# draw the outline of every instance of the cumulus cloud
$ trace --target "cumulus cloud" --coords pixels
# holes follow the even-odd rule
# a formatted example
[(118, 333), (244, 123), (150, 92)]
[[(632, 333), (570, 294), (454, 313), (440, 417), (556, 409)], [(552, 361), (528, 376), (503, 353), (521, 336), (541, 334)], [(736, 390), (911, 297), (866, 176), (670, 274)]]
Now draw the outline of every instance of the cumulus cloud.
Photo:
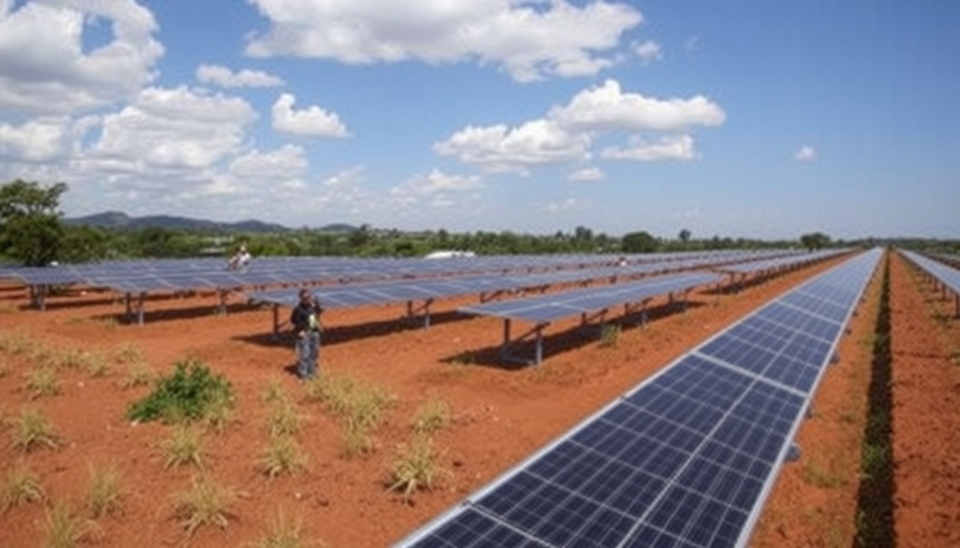
[(196, 77), (198, 81), (226, 88), (251, 87), (276, 87), (284, 85), (284, 81), (277, 77), (261, 71), (243, 70), (235, 72), (226, 67), (215, 65), (200, 65), (196, 71)]
[(28, 121), (18, 126), (0, 123), (0, 157), (9, 160), (23, 162), (41, 162), (52, 161), (62, 157), (70, 151), (73, 140), (72, 121), (67, 117), (43, 117)]
[(294, 110), (295, 98), (293, 94), (283, 93), (272, 106), (272, 127), (278, 131), (301, 136), (320, 137), (349, 137), (349, 132), (336, 113), (328, 112), (316, 105), (300, 110)]
[(579, 161), (588, 159), (589, 136), (569, 132), (553, 121), (540, 119), (528, 122), (516, 128), (510, 128), (503, 124), (486, 127), (468, 127), (457, 132), (444, 141), (434, 145), (435, 152), (442, 155), (456, 157), (463, 162), (477, 165), (490, 172), (512, 172), (525, 174), (535, 166)]
[(725, 119), (725, 113), (719, 106), (700, 95), (687, 99), (672, 98), (664, 100), (646, 97), (636, 93), (624, 93), (616, 80), (607, 80), (603, 85), (586, 90), (576, 95), (566, 106), (553, 109), (548, 115), (566, 127), (588, 130), (625, 130), (634, 131), (649, 130), (672, 131), (681, 130), (695, 125), (714, 126), (722, 124)]
[(663, 55), (661, 45), (651, 40), (648, 40), (640, 44), (635, 45), (634, 50), (644, 64), (649, 64), (663, 59)]
[[(725, 113), (718, 105), (699, 95), (686, 99), (658, 99), (622, 91), (619, 82), (608, 80), (603, 85), (580, 92), (565, 105), (552, 108), (543, 118), (528, 121), (514, 128), (501, 124), (483, 127), (468, 126), (433, 146), (437, 154), (455, 157), (461, 161), (491, 172), (512, 172), (527, 174), (534, 167), (586, 161), (593, 156), (591, 149), (598, 135), (617, 134), (625, 131), (633, 135), (626, 147), (606, 147), (601, 155), (605, 158), (631, 160), (690, 160), (696, 157), (693, 139), (687, 132), (697, 126), (715, 126), (724, 123)], [(660, 132), (657, 141), (650, 142), (638, 135)]]
[(418, 60), (431, 63), (473, 61), (497, 65), (519, 81), (537, 80), (549, 76), (569, 77), (595, 74), (614, 63), (621, 35), (642, 23), (642, 14), (629, 4), (600, 1), (590, 1), (581, 6), (562, 0), (539, 1), (489, 0), (454, 2), (447, 0), (327, 0), (323, 2), (303, 2), (299, 0), (250, 0), (271, 25), (265, 33), (253, 36), (247, 48), (247, 54), (260, 57), (283, 55), (331, 59), (353, 64)]
[(817, 151), (814, 147), (807, 145), (803, 146), (795, 153), (794, 158), (796, 161), (803, 162), (810, 162), (816, 159), (817, 155)]
[(303, 148), (292, 144), (287, 144), (273, 151), (263, 152), (256, 150), (249, 151), (232, 160), (229, 167), (229, 172), (233, 175), (244, 179), (289, 181), (300, 177), (308, 167), (308, 162)]
[[(0, 106), (22, 111), (63, 114), (96, 108), (133, 95), (156, 77), (155, 65), (164, 52), (163, 46), (152, 37), (158, 28), (152, 13), (132, 0), (117, 0), (110, 2), (79, 0), (13, 2), (4, 0), (0, 4)], [(109, 22), (112, 38), (108, 43), (89, 50), (84, 50), (84, 34), (89, 26)]]
[(562, 200), (546, 203), (542, 205), (542, 211), (553, 214), (562, 213), (578, 209), (583, 206), (576, 198), (567, 198)]
[(89, 150), (89, 162), (129, 172), (142, 172), (149, 168), (172, 170), (195, 170), (211, 167), (228, 155), (236, 152), (243, 139), (246, 126), (255, 120), (256, 116), (251, 106), (240, 98), (206, 93), (182, 86), (175, 88), (147, 88), (129, 105), (118, 112), (105, 116), (100, 138)]
[(672, 160), (689, 161), (695, 159), (697, 155), (694, 149), (694, 140), (688, 135), (679, 135), (677, 136), (665, 136), (654, 142), (649, 142), (638, 136), (631, 137), (628, 147), (607, 147), (601, 153), (602, 157), (610, 159), (645, 161)]
[(455, 196), (478, 190), (483, 186), (480, 177), (447, 174), (437, 169), (433, 169), (428, 174), (418, 175), (391, 189), (390, 195), (399, 205), (410, 206), (425, 202), (435, 207), (448, 207), (456, 204)]
[(572, 181), (583, 182), (599, 181), (605, 179), (606, 177), (605, 173), (597, 167), (587, 167), (572, 172), (568, 175), (568, 179)]

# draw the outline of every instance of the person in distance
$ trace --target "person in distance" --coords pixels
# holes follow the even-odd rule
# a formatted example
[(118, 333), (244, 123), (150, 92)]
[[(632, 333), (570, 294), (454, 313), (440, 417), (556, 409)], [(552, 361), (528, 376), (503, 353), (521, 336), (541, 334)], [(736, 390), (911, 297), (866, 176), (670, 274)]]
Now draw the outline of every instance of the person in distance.
[(320, 315), (323, 310), (319, 302), (309, 289), (304, 288), (299, 291), (299, 303), (291, 312), (290, 322), (293, 327), (296, 338), (296, 350), (298, 359), (297, 366), (297, 375), (302, 381), (316, 377), (320, 351), (320, 336), (322, 329), (320, 322)]

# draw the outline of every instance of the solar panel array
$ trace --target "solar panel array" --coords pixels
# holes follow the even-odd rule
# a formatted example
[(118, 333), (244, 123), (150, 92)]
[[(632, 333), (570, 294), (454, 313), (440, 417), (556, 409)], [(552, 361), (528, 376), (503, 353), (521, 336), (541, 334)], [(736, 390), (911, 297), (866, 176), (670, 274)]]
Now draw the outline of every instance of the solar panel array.
[(902, 249), (901, 253), (909, 260), (922, 270), (937, 280), (952, 291), (956, 295), (960, 295), (960, 270), (924, 256), (918, 253)]
[(398, 546), (465, 548), (516, 546), (521, 547), (717, 547), (746, 545), (797, 429), (844, 328), (883, 252), (874, 249), (844, 262), (764, 306), (685, 355), (506, 474), (400, 542)]
[(793, 255), (762, 260), (730, 264), (718, 269), (727, 272), (742, 274), (752, 274), (760, 272), (776, 270), (784, 268), (789, 268), (814, 262), (842, 254), (848, 251), (847, 249), (831, 249), (827, 250), (821, 250), (802, 255)]
[(518, 299), (499, 301), (458, 308), (461, 313), (492, 316), (522, 320), (540, 324), (576, 314), (601, 310), (625, 303), (640, 302), (655, 296), (684, 291), (697, 286), (715, 283), (723, 280), (721, 275), (704, 272), (683, 273), (614, 284), (566, 291)]

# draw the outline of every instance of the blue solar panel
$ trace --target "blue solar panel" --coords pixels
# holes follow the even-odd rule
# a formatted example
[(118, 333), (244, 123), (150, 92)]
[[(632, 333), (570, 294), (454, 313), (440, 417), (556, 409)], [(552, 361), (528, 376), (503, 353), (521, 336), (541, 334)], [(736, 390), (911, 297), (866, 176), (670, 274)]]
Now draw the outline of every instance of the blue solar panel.
[[(461, 536), (456, 539), (463, 546), (492, 546), (492, 535), (514, 533), (517, 545), (539, 541), (544, 546), (658, 546), (671, 547), (744, 546), (841, 330), (833, 328), (833, 340), (823, 338), (826, 327), (841, 327), (850, 314), (840, 323), (788, 303), (763, 308), (682, 357), (629, 394), (611, 404), (459, 506), (401, 542), (400, 546), (447, 546), (454, 530)], [(832, 294), (854, 306), (882, 252), (875, 250), (856, 257), (817, 279), (826, 281), (818, 295)], [(794, 291), (809, 290), (810, 283)]]

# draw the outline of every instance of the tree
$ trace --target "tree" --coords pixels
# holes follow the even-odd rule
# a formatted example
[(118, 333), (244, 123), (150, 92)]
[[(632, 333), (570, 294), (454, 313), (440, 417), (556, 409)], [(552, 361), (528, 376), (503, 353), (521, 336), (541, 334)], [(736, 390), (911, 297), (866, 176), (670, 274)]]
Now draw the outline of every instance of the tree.
[(689, 241), (691, 237), (691, 231), (685, 228), (680, 231), (678, 236), (681, 241), (686, 245)]
[(803, 234), (800, 238), (800, 242), (803, 247), (810, 251), (813, 251), (824, 248), (830, 244), (830, 237), (825, 234), (818, 232)]
[(644, 253), (655, 252), (659, 247), (659, 241), (654, 237), (645, 231), (626, 233), (621, 240), (621, 251), (628, 253)]
[(16, 259), (28, 266), (43, 266), (57, 259), (63, 239), (63, 228), (60, 222), (59, 202), (60, 196), (68, 189), (64, 182), (45, 187), (35, 182), (28, 182), (18, 179), (0, 187), (0, 252)]

